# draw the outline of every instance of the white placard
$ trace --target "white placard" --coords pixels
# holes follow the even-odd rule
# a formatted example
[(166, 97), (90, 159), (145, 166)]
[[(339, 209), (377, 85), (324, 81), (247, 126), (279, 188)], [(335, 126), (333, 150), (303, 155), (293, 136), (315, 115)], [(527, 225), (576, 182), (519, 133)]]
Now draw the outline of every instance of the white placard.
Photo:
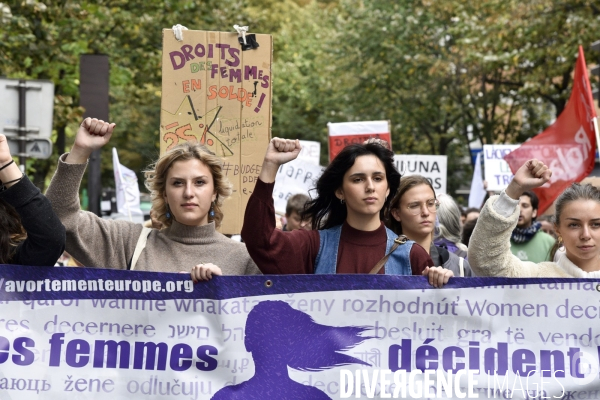
[(394, 159), (395, 165), (402, 176), (417, 175), (421, 175), (427, 178), (431, 182), (436, 194), (445, 194), (447, 190), (447, 156), (443, 155), (401, 155), (395, 154)]
[(320, 142), (312, 141), (299, 140), (301, 145), (302, 149), (297, 158), (306, 161), (315, 165), (320, 165), (320, 158), (321, 144)]
[[(281, 166), (277, 172), (273, 195), (275, 211), (280, 214), (284, 215), (288, 199), (293, 195), (299, 193), (303, 193), (311, 196), (308, 191), (314, 187), (315, 183), (321, 174), (323, 167), (311, 163), (300, 159), (296, 159)], [(316, 197), (316, 192), (311, 194)]]
[(343, 136), (352, 135), (375, 134), (382, 134), (390, 132), (389, 121), (385, 120), (381, 121), (364, 121), (354, 122), (332, 123), (328, 123), (329, 136)]
[(354, 121), (356, 122), (333, 123), (328, 123), (329, 141), (329, 159), (332, 160), (341, 152), (343, 148), (351, 144), (360, 144), (371, 138), (377, 138), (385, 141), (392, 147), (390, 123), (387, 121)]
[(521, 145), (483, 145), (484, 169), (484, 178), (487, 183), (487, 191), (501, 191), (506, 188), (512, 179), (513, 175), (509, 166), (503, 158), (505, 156), (520, 146)]

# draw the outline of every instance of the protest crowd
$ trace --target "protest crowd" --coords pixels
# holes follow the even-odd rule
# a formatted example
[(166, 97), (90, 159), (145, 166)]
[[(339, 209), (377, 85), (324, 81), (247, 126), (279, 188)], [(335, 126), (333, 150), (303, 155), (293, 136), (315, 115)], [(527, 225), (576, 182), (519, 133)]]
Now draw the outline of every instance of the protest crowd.
[[(277, 225), (272, 193), (277, 171), (281, 165), (296, 158), (302, 148), (297, 140), (275, 138), (270, 141), (255, 189), (248, 203), (241, 236), (243, 244), (216, 231), (224, 217), (221, 205), (231, 193), (231, 185), (222, 172), (222, 161), (199, 143), (184, 143), (171, 149), (146, 171), (146, 185), (152, 193), (154, 229), (133, 222), (107, 220), (80, 209), (78, 194), (81, 179), (91, 152), (108, 144), (116, 125), (88, 117), (81, 123), (71, 152), (63, 155), (45, 197), (23, 174), (11, 157), (6, 138), (0, 135), (0, 170), (3, 232), (2, 263), (28, 265), (54, 265), (65, 250), (79, 265), (148, 271), (189, 273), (195, 282), (217, 275), (369, 273), (404, 275), (426, 275), (432, 286), (441, 287), (453, 276), (558, 277), (600, 277), (600, 237), (600, 191), (592, 185), (571, 184), (557, 199), (551, 234), (542, 231), (542, 224), (536, 220), (539, 200), (532, 190), (550, 181), (553, 172), (540, 160), (528, 160), (519, 169), (505, 191), (487, 198), (481, 210), (471, 208), (461, 211), (450, 195), (437, 195), (429, 180), (419, 175), (401, 177), (392, 161), (393, 153), (378, 140), (346, 146), (316, 180), (316, 195), (313, 199), (303, 194), (291, 195), (286, 208), (285, 223)], [(112, 252), (102, 252), (103, 248), (119, 249)]]
[[(486, 297), (459, 300), (459, 295), (494, 282), (511, 294), (513, 278), (570, 278), (574, 282), (600, 278), (600, 188), (582, 181), (593, 168), (598, 135), (595, 108), (574, 102), (591, 100), (582, 49), (576, 69), (572, 96), (564, 112), (588, 119), (565, 134), (573, 143), (550, 143), (545, 131), (519, 147), (493, 155), (511, 171), (490, 188), (480, 171), (486, 148), (472, 162), (474, 172), (468, 203), (447, 193), (445, 177), (452, 174), (445, 155), (403, 155), (394, 153), (389, 120), (329, 123), (329, 160), (326, 166), (302, 164), (306, 141), (271, 132), (272, 70), (272, 37), (247, 34), (248, 27), (235, 26), (237, 34), (188, 30), (180, 25), (164, 32), (163, 75), (159, 154), (144, 171), (130, 171), (121, 164), (113, 147), (113, 165), (120, 218), (112, 219), (85, 209), (80, 195), (92, 158), (122, 133), (118, 124), (97, 118), (87, 109), (74, 134), (72, 146), (59, 155), (45, 194), (26, 176), (26, 166), (9, 145), (10, 135), (0, 134), (0, 264), (10, 280), (10, 291), (0, 275), (3, 305), (21, 295), (34, 313), (35, 300), (63, 302), (42, 325), (52, 367), (124, 369), (159, 371), (147, 381), (163, 379), (168, 354), (170, 372), (194, 371), (190, 386), (205, 383), (213, 399), (249, 398), (244, 393), (275, 393), (274, 398), (326, 398), (324, 389), (298, 383), (287, 368), (311, 372), (352, 364), (378, 367), (379, 347), (358, 357), (342, 354), (368, 340), (388, 341), (388, 370), (428, 370), (453, 371), (478, 369), (491, 375), (504, 367), (516, 370), (532, 352), (520, 338), (522, 328), (495, 331), (496, 348), (489, 348), (493, 329), (470, 329), (481, 320), (496, 318), (503, 330), (509, 317), (547, 318), (547, 304), (531, 304), (526, 293), (513, 303), (488, 303)], [(329, 279), (354, 278), (335, 292), (310, 299), (310, 308), (329, 316), (335, 300), (339, 319), (354, 313), (369, 323), (325, 324), (310, 315), (304, 299), (293, 305), (295, 292), (264, 293), (279, 279), (298, 279), (301, 294), (328, 292)], [(118, 323), (87, 321), (63, 318), (80, 299), (101, 308), (98, 319), (120, 309), (136, 314), (139, 300), (150, 322), (131, 326), (122, 315)], [(14, 339), (12, 362), (24, 366), (33, 364), (33, 340), (24, 336)], [(151, 204), (147, 221), (133, 220), (132, 208), (139, 207), (139, 189), (136, 174), (142, 174)], [(566, 354), (543, 347), (539, 365), (553, 361), (555, 370), (576, 352), (570, 347)], [(234, 380), (210, 388), (211, 379), (196, 372), (212, 372), (226, 362)], [(10, 269), (27, 270), (58, 272), (62, 279), (12, 278)], [(181, 315), (161, 325), (169, 340), (151, 337), (168, 307)], [(152, 394), (142, 387), (146, 382), (132, 374), (122, 392)], [(576, 175), (563, 166), (562, 145), (581, 166)], [(100, 268), (100, 278), (64, 279), (70, 274), (85, 273)], [(21, 390), (15, 377), (11, 387), (0, 373), (0, 398), (5, 390)], [(235, 382), (253, 359), (255, 375), (244, 382)], [(246, 298), (289, 294), (290, 303), (278, 298), (253, 302)], [(539, 150), (541, 145), (558, 148), (556, 161)], [(123, 339), (133, 329), (135, 344), (100, 337), (113, 335)], [(600, 318), (600, 308), (585, 308), (588, 320)], [(0, 331), (0, 365), (8, 343)], [(194, 46), (182, 43), (184, 35), (201, 37)], [(549, 129), (564, 131), (565, 121), (561, 116)], [(399, 285), (413, 298), (393, 298)], [(574, 319), (581, 318), (583, 308), (576, 304), (570, 311)], [(112, 270), (137, 278), (129, 280), (107, 274)], [(424, 316), (400, 328), (399, 319)], [(230, 323), (245, 313), (245, 328)], [(456, 333), (457, 346), (440, 342)], [(536, 332), (546, 346), (552, 333)], [(230, 369), (242, 346), (247, 353)], [(507, 343), (521, 346), (509, 357)], [(199, 340), (194, 354), (188, 338)], [(348, 298), (360, 289), (366, 297)], [(368, 274), (370, 287), (360, 286)], [(460, 359), (476, 365), (467, 369)], [(139, 276), (155, 276), (153, 283)], [(446, 321), (458, 316), (451, 328)], [(27, 332), (29, 319), (20, 324)], [(600, 336), (596, 350), (600, 361)]]

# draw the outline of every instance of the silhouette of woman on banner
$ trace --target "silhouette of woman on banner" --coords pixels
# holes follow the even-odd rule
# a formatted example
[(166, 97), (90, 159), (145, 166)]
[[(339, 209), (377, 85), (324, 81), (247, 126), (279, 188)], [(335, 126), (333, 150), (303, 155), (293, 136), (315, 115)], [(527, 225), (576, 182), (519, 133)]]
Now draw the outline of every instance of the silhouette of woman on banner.
[(336, 327), (318, 324), (309, 315), (294, 309), (284, 301), (263, 301), (256, 305), (249, 314), (246, 322), (245, 345), (247, 351), (251, 352), (255, 366), (255, 375), (249, 380), (236, 385), (224, 387), (213, 396), (213, 400), (229, 399), (262, 400), (270, 398), (291, 400), (322, 399), (331, 399), (328, 395), (315, 387), (301, 384), (291, 379), (288, 374), (287, 366), (302, 371), (317, 371), (339, 366), (354, 364), (371, 365), (363, 361), (340, 352), (354, 347), (373, 336), (360, 336), (363, 332), (372, 328), (358, 326)]

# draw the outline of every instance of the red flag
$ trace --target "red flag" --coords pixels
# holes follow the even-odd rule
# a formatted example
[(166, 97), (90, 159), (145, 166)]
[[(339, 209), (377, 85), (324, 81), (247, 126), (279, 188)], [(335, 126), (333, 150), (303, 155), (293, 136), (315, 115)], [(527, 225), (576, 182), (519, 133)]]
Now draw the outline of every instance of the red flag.
[(538, 215), (542, 214), (565, 189), (574, 182), (579, 182), (590, 174), (594, 167), (595, 162), (596, 140), (593, 120), (596, 116), (583, 50), (580, 46), (574, 77), (573, 89), (569, 100), (565, 108), (554, 123), (541, 133), (524, 143), (518, 148), (504, 157), (514, 174), (527, 160), (535, 158), (542, 161), (549, 166), (553, 173), (550, 182), (541, 187), (534, 190), (540, 200), (539, 204)]

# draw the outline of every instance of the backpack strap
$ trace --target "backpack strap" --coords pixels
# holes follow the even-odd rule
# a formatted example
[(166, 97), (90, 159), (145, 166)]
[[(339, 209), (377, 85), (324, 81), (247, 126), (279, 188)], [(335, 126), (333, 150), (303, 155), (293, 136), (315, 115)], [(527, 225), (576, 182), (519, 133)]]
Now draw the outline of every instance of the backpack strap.
[(379, 260), (369, 273), (370, 274), (378, 274), (380, 270), (385, 264), (392, 253), (401, 245), (406, 243), (408, 239), (405, 235), (401, 235), (394, 239), (394, 243), (389, 252), (380, 260)]
[(152, 228), (143, 227), (140, 235), (132, 258), (128, 269), (134, 270), (137, 262), (142, 252), (146, 246), (148, 236), (152, 232)]
[(459, 257), (459, 266), (460, 276), (463, 277), (465, 276), (464, 269), (464, 259), (463, 257)]

